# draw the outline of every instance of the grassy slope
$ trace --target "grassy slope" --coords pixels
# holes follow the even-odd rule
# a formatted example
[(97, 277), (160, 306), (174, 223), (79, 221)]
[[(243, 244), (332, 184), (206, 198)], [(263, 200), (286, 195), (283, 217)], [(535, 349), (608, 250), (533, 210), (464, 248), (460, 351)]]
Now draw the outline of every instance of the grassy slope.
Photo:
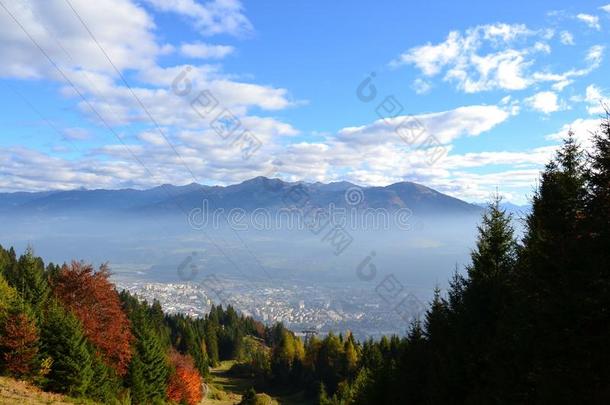
[[(14, 404), (25, 405), (66, 405), (83, 404), (96, 405), (92, 402), (73, 399), (61, 395), (44, 392), (28, 383), (5, 377), (0, 377), (0, 405), (10, 405)], [(235, 361), (224, 361), (219, 367), (212, 370), (212, 381), (209, 388), (211, 394), (203, 400), (202, 405), (231, 405), (239, 403), (243, 394), (252, 386), (252, 381), (247, 379), (231, 377), (227, 373)], [(282, 405), (309, 405), (312, 403), (303, 399), (301, 395), (297, 394), (289, 396), (280, 396), (272, 395), (273, 399)], [(209, 396), (215, 396), (219, 399), (210, 399)]]
[(85, 404), (84, 403), (92, 404), (92, 402), (84, 402), (69, 398), (61, 395), (44, 392), (28, 383), (4, 377), (0, 377), (0, 404), (5, 405), (13, 404), (32, 405), (46, 405), (48, 404), (61, 405)]
[[(204, 399), (202, 405), (232, 405), (240, 402), (242, 396), (252, 385), (252, 380), (241, 378), (236, 378), (228, 375), (227, 372), (235, 362), (233, 361), (223, 361), (219, 367), (211, 370), (212, 380), (210, 390), (211, 395)], [(280, 396), (272, 395), (273, 399), (282, 405), (309, 405), (312, 403), (303, 399), (302, 395)], [(211, 399), (210, 396), (215, 396), (220, 399)]]

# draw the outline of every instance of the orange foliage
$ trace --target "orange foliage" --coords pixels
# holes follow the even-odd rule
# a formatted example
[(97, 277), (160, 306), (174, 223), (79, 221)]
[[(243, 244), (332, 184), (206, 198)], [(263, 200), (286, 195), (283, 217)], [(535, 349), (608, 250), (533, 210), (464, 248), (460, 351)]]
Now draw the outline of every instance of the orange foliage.
[(175, 370), (170, 379), (167, 392), (168, 399), (179, 403), (184, 401), (189, 405), (195, 405), (201, 402), (203, 395), (202, 385), (203, 381), (199, 373), (195, 367), (193, 360), (190, 356), (185, 356), (173, 350), (170, 354), (170, 362)]
[(53, 282), (53, 290), (58, 299), (78, 317), (83, 325), (85, 333), (90, 342), (95, 346), (106, 363), (115, 369), (120, 376), (125, 376), (132, 356), (131, 345), (134, 338), (131, 331), (129, 319), (123, 311), (119, 296), (113, 285), (108, 279), (110, 275), (107, 265), (102, 265), (98, 272), (94, 271), (91, 265), (78, 262), (73, 262), (70, 266), (64, 265), (58, 275)]
[(37, 355), (38, 351), (37, 345), (38, 341), (38, 332), (34, 321), (23, 313), (16, 313), (8, 318), (2, 334), (0, 336), (0, 345), (5, 351), (3, 357), (6, 369), (13, 374), (19, 376), (29, 374)]

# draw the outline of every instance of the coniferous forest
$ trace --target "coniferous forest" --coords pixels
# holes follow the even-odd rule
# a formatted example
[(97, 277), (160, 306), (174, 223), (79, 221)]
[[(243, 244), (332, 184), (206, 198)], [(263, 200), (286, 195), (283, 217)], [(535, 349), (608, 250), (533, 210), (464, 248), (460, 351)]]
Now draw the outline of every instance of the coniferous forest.
[(43, 389), (109, 404), (199, 403), (206, 393), (210, 369), (224, 360), (236, 360), (231, 373), (253, 377), (254, 389), (243, 398), (242, 403), (256, 403), (255, 391), (300, 391), (315, 404), (441, 404), (610, 403), (610, 120), (607, 116), (586, 151), (570, 136), (542, 172), (532, 200), (532, 212), (526, 217), (524, 238), (517, 239), (511, 225), (515, 219), (501, 209), (499, 197), (491, 201), (479, 225), (477, 243), (472, 249), (470, 265), (453, 276), (447, 291), (437, 290), (425, 316), (412, 324), (404, 337), (391, 336), (359, 343), (349, 332), (302, 340), (280, 324), (266, 325), (228, 308), (214, 307), (204, 319), (165, 314), (158, 302), (143, 302), (128, 293), (117, 291), (105, 266), (98, 269), (80, 261), (62, 265), (46, 264), (30, 249), (19, 257), (12, 248), (0, 250), (0, 373), (32, 382)]

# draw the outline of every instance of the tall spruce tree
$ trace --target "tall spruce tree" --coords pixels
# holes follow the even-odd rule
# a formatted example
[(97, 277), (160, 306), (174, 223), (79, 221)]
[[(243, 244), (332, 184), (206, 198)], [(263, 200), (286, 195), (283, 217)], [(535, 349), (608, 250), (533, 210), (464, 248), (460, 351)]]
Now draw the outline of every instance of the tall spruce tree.
[(586, 250), (584, 213), (585, 209), (586, 181), (582, 152), (571, 132), (555, 157), (542, 174), (539, 187), (533, 198), (532, 213), (528, 216), (524, 247), (519, 258), (519, 271), (516, 283), (519, 300), (514, 309), (511, 322), (516, 340), (512, 346), (517, 364), (514, 384), (511, 390), (517, 394), (515, 400), (541, 402), (586, 401), (585, 387), (587, 383), (581, 379), (582, 358), (587, 356), (587, 349), (578, 342), (581, 332), (581, 305), (588, 293), (583, 270)]
[(5, 249), (0, 244), (0, 275), (6, 276), (8, 272), (12, 270), (16, 262), (16, 256), (15, 252), (13, 248)]
[(600, 269), (608, 268), (603, 265), (609, 263), (610, 259), (610, 146), (610, 113), (607, 113), (601, 124), (600, 128), (595, 134), (593, 138), (593, 151), (590, 157), (591, 163), (587, 175), (589, 182), (589, 192), (587, 204), (587, 213), (590, 242), (594, 251), (597, 263)]
[(160, 343), (158, 338), (150, 327), (143, 326), (138, 328), (135, 354), (135, 358), (130, 365), (128, 379), (128, 385), (130, 386), (134, 402), (138, 404), (147, 404), (165, 398), (169, 373), (169, 366), (167, 360), (167, 354)]
[(28, 247), (26, 251), (12, 267), (6, 269), (5, 274), (7, 280), (19, 293), (24, 301), (29, 304), (38, 315), (44, 307), (50, 295), (50, 289), (42, 260), (35, 256), (32, 248)]
[(610, 153), (610, 114), (606, 113), (599, 129), (593, 137), (593, 148), (590, 158), (590, 165), (587, 175), (589, 186), (589, 192), (587, 198), (585, 239), (587, 246), (587, 252), (582, 258), (586, 265), (586, 295), (582, 297), (581, 334), (580, 338), (588, 349), (585, 366), (588, 370), (587, 375), (592, 391), (600, 394), (592, 399), (601, 402), (610, 402), (610, 365), (610, 352), (607, 347), (610, 336)]
[(219, 362), (219, 351), (218, 338), (217, 333), (218, 327), (216, 323), (209, 320), (207, 321), (205, 327), (205, 337), (207, 352), (207, 356), (209, 360), (211, 366), (216, 366)]
[(93, 381), (92, 361), (82, 326), (78, 319), (72, 314), (61, 307), (58, 303), (52, 302), (46, 312), (41, 335), (42, 339), (42, 350), (44, 354), (52, 359), (52, 367), (47, 377), (48, 381), (46, 388), (56, 392), (64, 393), (75, 396), (84, 396)]
[(92, 364), (93, 379), (86, 392), (86, 396), (95, 400), (101, 401), (103, 403), (113, 403), (117, 397), (122, 385), (122, 380), (117, 376), (116, 371), (105, 363), (95, 347), (89, 344), (88, 347)]

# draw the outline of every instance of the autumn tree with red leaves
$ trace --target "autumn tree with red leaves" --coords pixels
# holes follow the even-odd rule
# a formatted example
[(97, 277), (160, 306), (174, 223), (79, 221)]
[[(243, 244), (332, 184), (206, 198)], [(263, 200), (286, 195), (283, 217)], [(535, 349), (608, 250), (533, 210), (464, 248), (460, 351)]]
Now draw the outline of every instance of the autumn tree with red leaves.
[(203, 381), (201, 376), (195, 367), (193, 359), (189, 356), (183, 355), (173, 350), (170, 354), (170, 362), (174, 370), (168, 385), (167, 395), (169, 400), (179, 403), (185, 402), (189, 405), (195, 405), (201, 402), (203, 395), (202, 385)]
[(106, 364), (115, 369), (118, 375), (122, 376), (126, 374), (132, 355), (131, 345), (134, 338), (132, 334), (129, 320), (122, 308), (119, 296), (114, 286), (109, 280), (110, 273), (106, 265), (101, 265), (98, 271), (94, 271), (92, 265), (79, 262), (74, 262), (69, 266), (65, 264), (52, 281), (53, 293), (82, 322), (86, 336), (99, 352)]
[(4, 367), (12, 374), (18, 376), (30, 375), (37, 357), (38, 351), (39, 336), (35, 321), (24, 312), (14, 312), (8, 316), (3, 329), (0, 334), (0, 349), (2, 352), (2, 359), (4, 363)]

